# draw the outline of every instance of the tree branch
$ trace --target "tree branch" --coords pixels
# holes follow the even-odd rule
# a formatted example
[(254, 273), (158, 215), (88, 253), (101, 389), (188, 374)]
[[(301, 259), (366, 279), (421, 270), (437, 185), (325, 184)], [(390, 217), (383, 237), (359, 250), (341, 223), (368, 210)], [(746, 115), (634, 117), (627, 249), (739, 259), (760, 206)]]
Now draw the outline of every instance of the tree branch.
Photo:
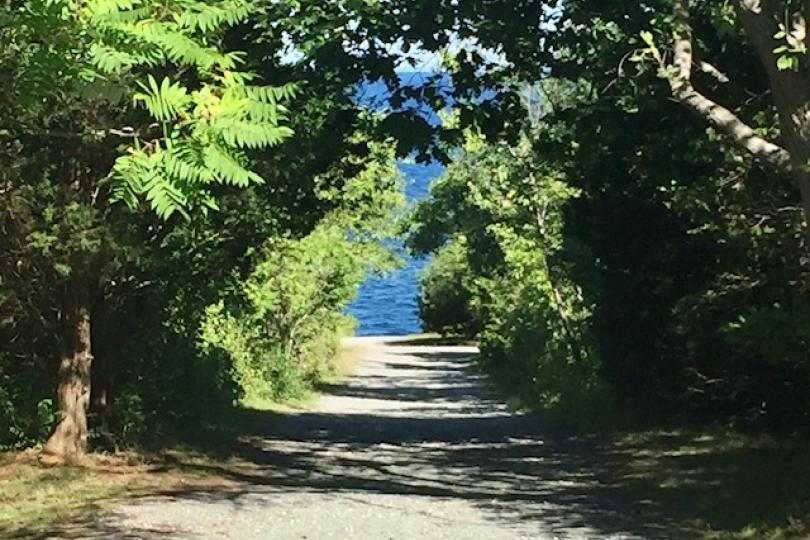
[[(754, 130), (730, 110), (715, 102), (696, 90), (692, 83), (692, 73), (694, 60), (692, 32), (689, 10), (686, 0), (674, 0), (673, 13), (675, 22), (674, 33), (674, 50), (673, 65), (675, 72), (668, 79), (674, 97), (687, 108), (706, 120), (717, 129), (728, 136), (747, 151), (786, 172), (790, 171), (790, 155), (788, 151), (756, 134)], [(759, 4), (757, 0), (739, 0), (740, 4)]]
[(699, 67), (701, 71), (711, 76), (720, 83), (725, 84), (731, 82), (728, 76), (713, 65), (705, 61), (699, 62)]
[(79, 140), (91, 134), (101, 138), (113, 136), (121, 138), (135, 138), (140, 137), (147, 138), (146, 131), (156, 129), (160, 125), (156, 123), (152, 123), (143, 130), (143, 132), (139, 132), (132, 127), (126, 126), (120, 128), (98, 129), (87, 132), (71, 132), (52, 130), (33, 130), (25, 126), (16, 126), (12, 128), (5, 128), (0, 125), (0, 131), (6, 131), (12, 133), (18, 133), (22, 132), (23, 135), (41, 138), (62, 139), (74, 139)]

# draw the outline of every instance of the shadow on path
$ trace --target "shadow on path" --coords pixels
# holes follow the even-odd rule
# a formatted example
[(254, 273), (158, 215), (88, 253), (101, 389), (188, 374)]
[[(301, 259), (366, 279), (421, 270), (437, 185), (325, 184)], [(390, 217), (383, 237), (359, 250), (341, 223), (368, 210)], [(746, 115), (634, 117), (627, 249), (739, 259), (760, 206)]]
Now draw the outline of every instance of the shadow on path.
[[(695, 537), (686, 528), (715, 497), (723, 497), (725, 485), (738, 490), (729, 480), (736, 473), (733, 456), (695, 453), (667, 466), (678, 482), (655, 486), (646, 468), (662, 466), (662, 461), (651, 456), (635, 456), (636, 448), (611, 445), (589, 437), (575, 438), (539, 431), (535, 417), (512, 413), (487, 394), (469, 363), (470, 350), (436, 350), (393, 344), (369, 354), (356, 376), (344, 384), (325, 387), (327, 394), (314, 412), (253, 413), (265, 428), (242, 436), (232, 452), (255, 465), (244, 471), (212, 466), (207, 469), (238, 481), (234, 488), (214, 490), (180, 490), (167, 495), (157, 503), (166, 507), (177, 504), (227, 505), (231, 512), (273, 512), (286, 494), (322, 494), (370, 505), (377, 504), (369, 496), (416, 496), (437, 501), (464, 501), (490, 522), (530, 538), (668, 538)], [(75, 529), (84, 533), (73, 537), (66, 529), (58, 537), (162, 538), (168, 535), (163, 525), (129, 536), (123, 525), (116, 530), (115, 519), (98, 520)], [(187, 537), (175, 529), (176, 537)]]

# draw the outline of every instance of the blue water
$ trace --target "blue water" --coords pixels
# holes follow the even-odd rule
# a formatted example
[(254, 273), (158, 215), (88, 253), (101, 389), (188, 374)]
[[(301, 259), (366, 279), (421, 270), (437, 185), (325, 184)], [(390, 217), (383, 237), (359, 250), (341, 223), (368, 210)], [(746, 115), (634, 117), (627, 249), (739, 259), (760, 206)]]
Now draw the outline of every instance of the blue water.
[[(410, 258), (400, 244), (399, 249), (406, 263), (405, 267), (382, 278), (374, 277), (370, 278), (361, 286), (358, 299), (346, 310), (359, 320), (357, 334), (361, 336), (378, 335), (402, 335), (422, 332), (422, 325), (418, 313), (418, 301), (419, 295), (418, 274), (428, 262), (426, 258)], [(431, 182), (443, 172), (443, 167), (439, 164), (429, 164), (425, 165), (401, 162), (399, 166), (406, 178), (405, 192), (410, 204), (422, 199), (429, 193)]]
[[(422, 331), (422, 324), (419, 318), (418, 309), (419, 288), (418, 275), (428, 262), (427, 258), (413, 258), (408, 255), (403, 246), (399, 244), (398, 249), (405, 263), (405, 267), (384, 277), (371, 277), (361, 286), (357, 300), (346, 310), (359, 321), (357, 334), (361, 336), (376, 335), (398, 335), (418, 333)], [(443, 173), (443, 167), (439, 164), (416, 164), (408, 162), (397, 163), (406, 178), (405, 192), (410, 205), (427, 196), (432, 181)], [(390, 88), (382, 81), (364, 83), (357, 90), (355, 98), (358, 102), (372, 109), (380, 111), (390, 108)], [(438, 115), (431, 108), (419, 104), (416, 100), (410, 99), (404, 102), (398, 110), (414, 110), (433, 126), (440, 122)], [(418, 88), (429, 83), (432, 73), (399, 73), (401, 86)], [(449, 78), (445, 78), (443, 83), (449, 89)], [(447, 100), (450, 105), (449, 91), (444, 91)]]

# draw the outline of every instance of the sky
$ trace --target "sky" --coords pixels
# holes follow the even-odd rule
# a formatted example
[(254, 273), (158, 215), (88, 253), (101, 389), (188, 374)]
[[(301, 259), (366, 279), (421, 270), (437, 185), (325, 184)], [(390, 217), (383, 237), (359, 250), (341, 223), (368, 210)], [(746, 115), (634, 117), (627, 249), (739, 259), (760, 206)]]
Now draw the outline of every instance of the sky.
[[(412, 46), (405, 50), (403, 39), (387, 46), (388, 51), (401, 57), (397, 70), (401, 73), (418, 72), (433, 72), (442, 70), (441, 53), (434, 51), (427, 50), (418, 45)], [(490, 49), (481, 48), (474, 38), (463, 39), (450, 39), (450, 54), (456, 54), (462, 49), (477, 50), (488, 62), (503, 66), (509, 65), (502, 55)], [(291, 41), (288, 40), (282, 53), (282, 63), (288, 64), (300, 61), (303, 55), (297, 50)]]

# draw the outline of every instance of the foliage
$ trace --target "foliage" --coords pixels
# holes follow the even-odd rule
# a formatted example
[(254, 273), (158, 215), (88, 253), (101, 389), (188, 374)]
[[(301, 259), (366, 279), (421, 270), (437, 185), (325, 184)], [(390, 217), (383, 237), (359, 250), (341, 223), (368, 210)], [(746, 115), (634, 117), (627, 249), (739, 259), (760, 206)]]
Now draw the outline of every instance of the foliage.
[[(19, 126), (9, 123), (6, 130), (30, 128), (45, 114), (68, 117), (57, 109), (98, 108), (99, 115), (82, 114), (84, 122), (66, 119), (67, 137), (86, 140), (91, 147), (113, 137), (126, 141), (110, 171), (98, 170), (98, 185), (108, 174), (114, 180), (113, 197), (135, 207), (142, 196), (161, 218), (195, 205), (217, 208), (209, 188), (211, 184), (245, 186), (262, 180), (257, 174), (245, 168), (244, 149), (258, 149), (278, 143), (291, 134), (289, 128), (280, 126), (285, 111), (277, 102), (293, 97), (293, 86), (270, 87), (253, 84), (256, 75), (240, 69), (245, 54), (235, 51), (222, 51), (218, 44), (224, 29), (246, 17), (251, 2), (235, 0), (226, 3), (188, 0), (159, 4), (144, 1), (96, 0), (90, 2), (31, 0), (5, 12), (4, 23), (14, 28), (11, 48), (19, 56), (8, 62), (13, 70), (10, 94), (24, 123)], [(134, 115), (135, 125), (127, 125), (121, 114), (108, 114), (130, 108), (128, 101), (145, 108), (150, 118)], [(57, 95), (52, 90), (57, 87), (64, 89)]]
[[(329, 212), (312, 232), (302, 238), (270, 237), (264, 242), (255, 258), (256, 263), (248, 277), (242, 281), (231, 299), (207, 307), (201, 337), (205, 349), (223, 351), (229, 359), (242, 395), (247, 400), (280, 400), (298, 397), (332, 370), (340, 338), (353, 329), (353, 321), (343, 313), (368, 273), (383, 271), (393, 263), (392, 255), (379, 243), (394, 231), (391, 218), (402, 204), (400, 182), (393, 166), (390, 145), (375, 145), (378, 149), (365, 161), (353, 159), (364, 168), (343, 186), (340, 206)], [(333, 190), (324, 190), (320, 196), (333, 201), (338, 195)]]
[[(151, 2), (32, 1), (3, 3), (0, 13), (0, 85), (12, 106), (0, 111), (0, 155), (7, 166), (0, 173), (0, 325), (3, 407), (13, 428), (0, 434), (0, 444), (27, 445), (42, 441), (51, 426), (39, 419), (37, 404), (53, 395), (65, 290), (88, 283), (93, 295), (93, 381), (91, 417), (95, 445), (118, 445), (165, 435), (202, 418), (212, 418), (234, 405), (240, 392), (229, 356), (202, 346), (198, 339), (208, 307), (237, 298), (265, 254), (258, 246), (276, 242), (291, 246), (317, 229), (341, 230), (353, 243), (354, 276), (368, 267), (382, 268), (392, 264), (392, 257), (378, 242), (391, 235), (394, 208), (401, 203), (401, 186), (391, 173), (392, 147), (375, 136), (377, 120), (353, 100), (353, 86), (363, 78), (354, 75), (334, 84), (337, 68), (295, 71), (267, 61), (269, 43), (235, 38), (248, 26), (227, 30), (259, 11), (257, 2), (173, 1), (161, 6)], [(299, 340), (300, 355), (326, 362), (335, 345), (336, 331)], [(334, 110), (342, 110), (344, 122), (334, 123)], [(137, 210), (144, 201), (156, 215)], [(296, 379), (292, 368), (277, 375)]]
[(420, 277), (422, 292), (420, 299), (420, 316), (426, 332), (436, 332), (446, 335), (475, 336), (482, 326), (478, 316), (472, 309), (472, 290), (474, 277), (467, 264), (465, 246), (463, 237), (459, 237), (436, 251), (431, 261)]
[[(471, 330), (479, 323), (482, 360), (514, 375), (521, 390), (530, 395), (533, 403), (543, 409), (577, 408), (587, 413), (603, 396), (603, 386), (599, 378), (599, 359), (592, 345), (588, 324), (590, 309), (578, 285), (571, 280), (563, 250), (575, 240), (563, 237), (563, 211), (569, 201), (578, 196), (578, 191), (569, 186), (551, 169), (533, 158), (531, 146), (525, 138), (517, 147), (484, 144), (477, 137), (470, 137), (464, 155), (456, 158), (444, 177), (433, 188), (431, 198), (418, 206), (414, 213), (410, 244), (420, 252), (442, 250), (423, 280), (425, 287), (423, 305), (432, 306), (431, 297), (462, 286), (463, 293), (455, 293), (468, 302), (460, 311), (473, 315), (466, 323)], [(451, 328), (463, 324), (449, 308), (443, 310), (452, 316), (436, 322), (438, 327)], [(442, 248), (444, 239), (450, 239), (450, 244)]]
[[(608, 388), (630, 409), (656, 416), (709, 419), (789, 431), (808, 422), (810, 378), (807, 331), (808, 257), (798, 190), (793, 183), (673, 102), (672, 40), (685, 29), (673, 16), (674, 1), (640, 3), (393, 0), (389, 2), (212, 1), (30, 0), (0, 3), (0, 87), (10, 106), (0, 109), (0, 232), (0, 407), (11, 425), (5, 444), (34, 444), (47, 429), (66, 293), (78, 284), (94, 290), (95, 427), (129, 434), (160, 431), (202, 413), (197, 404), (226, 409), (263, 374), (236, 381), (234, 367), (263, 358), (280, 367), (271, 378), (301, 379), (294, 360), (328, 356), (335, 333), (291, 330), (320, 300), (307, 261), (342, 284), (314, 319), (331, 318), (361, 271), (391, 266), (393, 257), (378, 244), (389, 237), (400, 190), (387, 172), (395, 155), (436, 156), (455, 165), (414, 217), (413, 246), (439, 255), (424, 278), (423, 316), (434, 329), (480, 334), (486, 354), (508, 368), (516, 384), (538, 377), (529, 393), (544, 407), (567, 401), (584, 407)], [(772, 34), (773, 66), (751, 55), (752, 40), (731, 2), (691, 2), (695, 87), (723, 98), (723, 105), (768, 140), (784, 144), (774, 91), (762, 70), (784, 77), (803, 76), (805, 56), (791, 20)], [(414, 45), (436, 52), (442, 68), (407, 85), (397, 66), (421, 67)], [(372, 81), (385, 87), (367, 112), (357, 86)], [(214, 343), (208, 325), (231, 324), (230, 343)], [(454, 112), (442, 126), (433, 120), (450, 105)], [(296, 281), (274, 272), (289, 262)], [(272, 332), (258, 324), (272, 319)]]
[[(357, 287), (363, 279), (363, 268), (341, 230), (332, 227), (319, 229), (299, 240), (272, 239), (262, 248), (265, 255), (244, 284), (237, 307), (227, 310), (222, 302), (210, 307), (203, 324), (201, 337), (206, 347), (219, 348), (227, 354), (235, 372), (235, 378), (245, 398), (281, 400), (300, 396), (306, 388), (328, 371), (341, 337), (353, 327), (342, 311), (353, 298)], [(325, 343), (325, 350), (315, 350), (319, 343)]]
[[(245, 397), (285, 398), (302, 392), (328, 370), (337, 337), (350, 326), (340, 312), (364, 273), (391, 267), (394, 258), (380, 243), (389, 238), (402, 194), (390, 164), (395, 155), (435, 156), (453, 165), (412, 217), (411, 247), (437, 255), (423, 278), (422, 315), (432, 329), (478, 335), (485, 364), (532, 406), (587, 418), (612, 403), (657, 423), (707, 421), (794, 433), (810, 422), (809, 247), (798, 186), (810, 191), (805, 165), (808, 156), (806, 19), (795, 0), (763, 3), (758, 34), (744, 26), (745, 2), (613, 2), (532, 0), (438, 1), (169, 0), (4, 0), (0, 13), (0, 175), (0, 446), (37, 446), (59, 418), (53, 390), (71, 289), (92, 290), (93, 378), (91, 417), (95, 445), (119, 446), (207, 422)], [(750, 155), (769, 141), (792, 154), (790, 171)], [(722, 112), (731, 123), (689, 116), (689, 99), (723, 97), (708, 112)], [(396, 67), (430, 68), (419, 50), (430, 50), (442, 67), (410, 85)], [(367, 112), (358, 86), (372, 83), (384, 87)], [(756, 127), (736, 140), (729, 125)], [(695, 53), (688, 71), (676, 53)]]
[[(673, 98), (672, 73), (660, 70), (652, 46), (665, 66), (672, 63), (674, 38), (684, 32), (673, 18), (673, 2), (631, 5), (574, 1), (550, 10), (551, 2), (475, 2), (437, 7), (436, 16), (454, 22), (457, 35), (475, 35), (475, 50), (491, 49), (497, 54), (479, 55), (463, 50), (447, 65), (452, 71), (454, 95), (493, 89), (498, 112), (485, 119), (465, 113), (463, 105), (445, 129), (454, 132), (473, 123), (495, 144), (511, 144), (525, 134), (533, 143), (532, 159), (541, 162), (581, 195), (567, 202), (558, 271), (563, 278), (578, 285), (587, 304), (590, 342), (600, 361), (600, 376), (627, 412), (654, 421), (717, 421), (751, 428), (792, 431), (807, 426), (810, 382), (803, 324), (806, 319), (808, 259), (799, 183), (766, 159), (758, 159), (719, 126), (693, 116)], [(779, 111), (769, 76), (777, 72), (776, 52), (772, 63), (762, 62), (757, 39), (773, 40), (743, 29), (734, 3), (690, 2), (694, 85), (708, 96), (722, 96), (722, 103), (737, 120), (756, 128), (753, 139), (787, 145), (793, 137), (777, 119)], [(428, 215), (417, 216), (416, 239), (434, 237), (443, 220), (463, 199), (458, 193), (445, 196)], [(497, 253), (492, 242), (476, 245), (466, 240), (478, 258)], [(774, 2), (763, 16), (790, 11), (796, 4)], [(430, 31), (421, 26), (408, 35), (414, 39)], [(792, 32), (800, 18), (784, 23)], [(804, 84), (785, 85), (803, 93)], [(451, 45), (439, 37), (438, 47)]]

